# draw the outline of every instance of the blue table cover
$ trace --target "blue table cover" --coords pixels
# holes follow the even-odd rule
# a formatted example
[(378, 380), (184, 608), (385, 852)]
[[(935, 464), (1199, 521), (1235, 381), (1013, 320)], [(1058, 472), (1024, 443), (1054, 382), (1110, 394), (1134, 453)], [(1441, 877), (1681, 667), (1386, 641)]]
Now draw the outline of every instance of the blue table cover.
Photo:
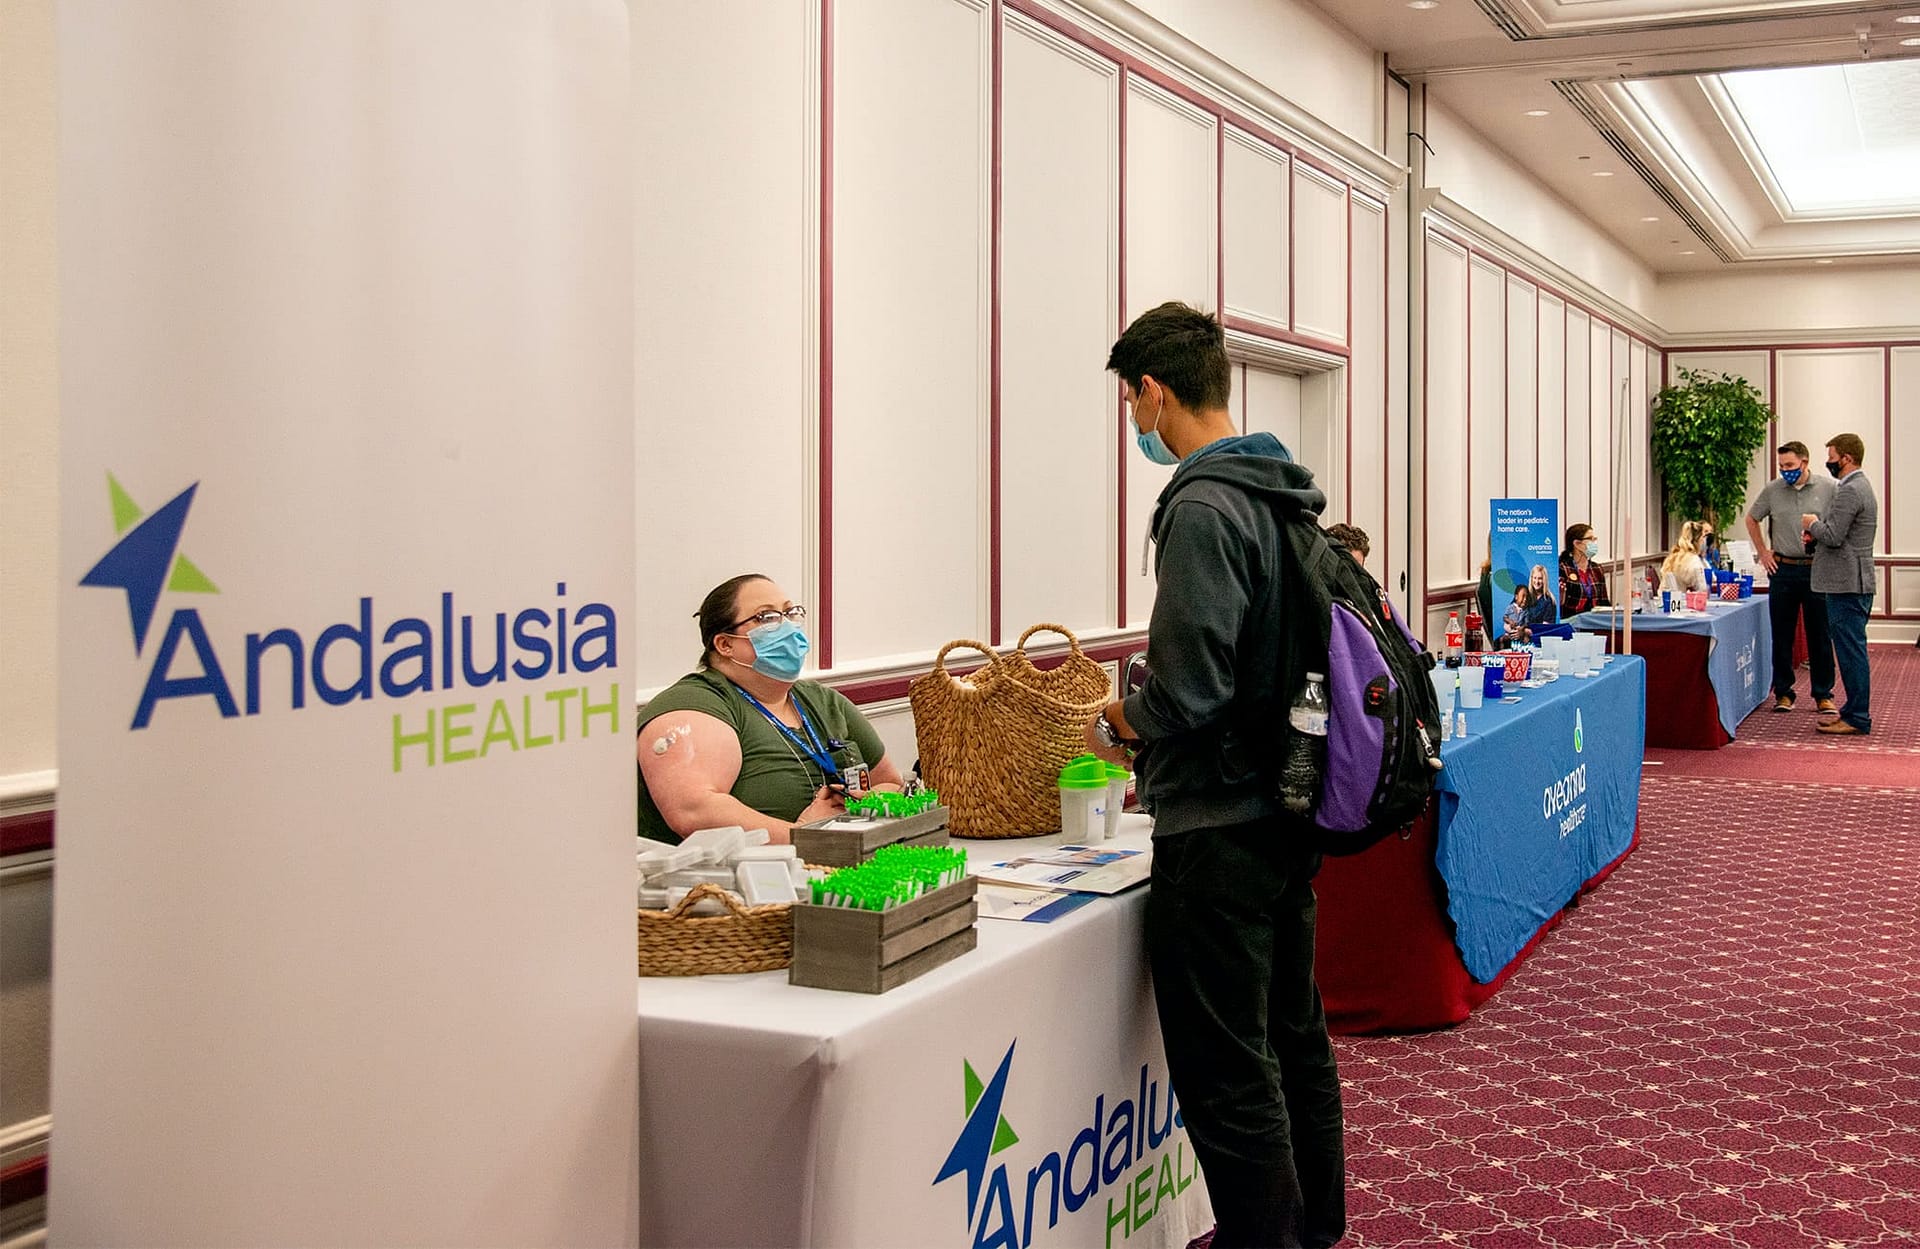
[(1482, 984), (1493, 980), (1532, 938), (1594, 876), (1630, 848), (1636, 823), (1646, 723), (1646, 662), (1637, 656), (1618, 656), (1589, 678), (1564, 677), (1537, 689), (1509, 687), (1521, 700), (1468, 711), (1469, 736), (1442, 745), (1444, 768), (1438, 779), (1437, 866), (1445, 883), (1456, 943), (1468, 972)]
[[(1730, 739), (1736, 737), (1738, 724), (1767, 698), (1771, 689), (1772, 641), (1767, 599), (1760, 595), (1733, 603), (1710, 599), (1706, 615), (1645, 613), (1634, 615), (1635, 632), (1677, 632), (1704, 635), (1708, 640), (1708, 676), (1715, 693), (1721, 725)], [(1571, 621), (1580, 630), (1603, 632), (1622, 627), (1619, 612), (1601, 609), (1576, 615)]]

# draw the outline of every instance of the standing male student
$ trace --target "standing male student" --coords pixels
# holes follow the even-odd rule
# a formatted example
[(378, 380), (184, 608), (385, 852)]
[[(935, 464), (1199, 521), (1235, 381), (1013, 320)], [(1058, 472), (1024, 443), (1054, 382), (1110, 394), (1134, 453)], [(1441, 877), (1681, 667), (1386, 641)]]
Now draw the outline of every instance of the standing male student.
[(1801, 518), (1803, 528), (1816, 544), (1811, 581), (1812, 590), (1824, 594), (1839, 674), (1848, 695), (1836, 718), (1817, 724), (1816, 731), (1832, 735), (1863, 735), (1871, 732), (1869, 668), (1866, 633), (1876, 586), (1873, 553), (1878, 514), (1877, 497), (1861, 467), (1865, 452), (1863, 440), (1856, 434), (1844, 433), (1829, 440), (1826, 451), (1828, 473), (1840, 480), (1824, 517), (1807, 511)]
[[(1806, 445), (1792, 440), (1777, 448), (1778, 475), (1763, 488), (1747, 512), (1746, 527), (1759, 561), (1769, 575), (1768, 602), (1773, 652), (1772, 686), (1775, 712), (1788, 712), (1795, 704), (1794, 646), (1797, 626), (1803, 622), (1808, 646), (1811, 690), (1819, 713), (1834, 713), (1835, 659), (1829, 634), (1825, 596), (1812, 591), (1813, 556), (1806, 554), (1801, 535), (1804, 514), (1825, 515), (1837, 488), (1831, 478), (1813, 474)], [(1767, 521), (1770, 533), (1762, 534), (1761, 521)]]
[(1154, 463), (1178, 466), (1157, 502), (1153, 524), (1157, 580), (1144, 685), (1089, 724), (1088, 744), (1111, 760), (1134, 754), (1142, 801), (1154, 817), (1154, 861), (1146, 914), (1147, 942), (1169, 1070), (1217, 1218), (1213, 1247), (1333, 1245), (1345, 1232), (1344, 1159), (1339, 1081), (1314, 972), (1315, 898), (1310, 884), (1320, 859), (1288, 836), (1272, 771), (1261, 766), (1276, 718), (1285, 719), (1289, 698), (1275, 687), (1275, 666), (1293, 597), (1306, 591), (1283, 576), (1280, 514), (1316, 524), (1325, 498), (1272, 434), (1241, 435), (1228, 409), (1230, 370), (1220, 323), (1186, 305), (1169, 302), (1140, 315), (1113, 346), (1107, 366), (1121, 378), (1142, 454)]

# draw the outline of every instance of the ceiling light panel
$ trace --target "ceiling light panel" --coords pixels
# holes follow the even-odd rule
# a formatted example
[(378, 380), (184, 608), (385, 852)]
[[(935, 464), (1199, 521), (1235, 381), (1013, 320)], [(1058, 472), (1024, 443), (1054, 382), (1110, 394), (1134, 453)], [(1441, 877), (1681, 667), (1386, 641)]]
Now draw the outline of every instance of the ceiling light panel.
[(1920, 210), (1920, 61), (1890, 61), (1800, 68), (1755, 70), (1721, 75), (1720, 80), (1786, 201), (1797, 215), (1842, 216)]

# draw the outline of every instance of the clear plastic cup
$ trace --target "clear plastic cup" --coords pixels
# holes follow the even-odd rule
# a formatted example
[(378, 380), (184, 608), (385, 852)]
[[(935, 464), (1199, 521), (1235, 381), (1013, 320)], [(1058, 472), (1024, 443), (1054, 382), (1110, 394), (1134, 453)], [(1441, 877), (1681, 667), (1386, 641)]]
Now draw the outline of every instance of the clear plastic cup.
[(1471, 679), (1463, 680), (1459, 688), (1459, 704), (1462, 710), (1478, 709), (1482, 706), (1484, 690), (1482, 676), (1476, 671)]
[(1458, 670), (1440, 667), (1432, 670), (1430, 674), (1435, 693), (1442, 722), (1448, 722), (1452, 714), (1455, 689), (1458, 682)]

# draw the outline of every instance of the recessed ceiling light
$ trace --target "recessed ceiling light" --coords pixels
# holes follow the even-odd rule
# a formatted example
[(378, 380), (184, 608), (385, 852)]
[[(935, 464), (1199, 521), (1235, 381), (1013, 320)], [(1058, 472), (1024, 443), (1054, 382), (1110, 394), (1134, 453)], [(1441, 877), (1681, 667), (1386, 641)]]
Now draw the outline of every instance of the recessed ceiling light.
[(1438, 0), (1408, 0), (1407, 7), (1416, 10), (1430, 10), (1438, 7)]
[(1642, 223), (1653, 223), (1657, 222), (1661, 219), (1656, 216), (1646, 216), (1641, 218)]
[(1831, 265), (1835, 263), (1833, 259), (1827, 258), (1817, 259), (1814, 262), (1819, 265)]
[(1549, 115), (1549, 110), (1541, 109), (1525, 110), (1524, 115), (1530, 117), (1543, 117)]
[(1920, 24), (1920, 14), (1899, 15), (1893, 19), (1896, 23), (1903, 24)]
[(1901, 46), (1911, 47), (1920, 46), (1920, 37), (1908, 37), (1898, 41)]
[(1695, 250), (1688, 249), (1690, 250), (1682, 250), (1679, 254), (1683, 256), (1690, 256), (1696, 254)]
[(1614, 177), (1613, 171), (1605, 170), (1597, 170), (1592, 172), (1592, 176), (1599, 178)]

